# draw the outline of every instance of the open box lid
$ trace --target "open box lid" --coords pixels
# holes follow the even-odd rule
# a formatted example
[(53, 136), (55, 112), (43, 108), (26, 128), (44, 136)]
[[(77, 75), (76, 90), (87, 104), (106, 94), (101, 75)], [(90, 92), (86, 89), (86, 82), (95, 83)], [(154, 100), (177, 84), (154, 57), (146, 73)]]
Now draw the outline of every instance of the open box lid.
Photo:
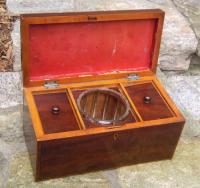
[(164, 12), (155, 8), (154, 10), (120, 11), (75, 13), (53, 14), (27, 14), (21, 16), (22, 59), (23, 67), (23, 78), (25, 87), (36, 86), (44, 84), (48, 80), (57, 81), (61, 83), (85, 80), (92, 80), (106, 78), (117, 78), (132, 73), (136, 73), (146, 75), (155, 73), (157, 64), (164, 17)]

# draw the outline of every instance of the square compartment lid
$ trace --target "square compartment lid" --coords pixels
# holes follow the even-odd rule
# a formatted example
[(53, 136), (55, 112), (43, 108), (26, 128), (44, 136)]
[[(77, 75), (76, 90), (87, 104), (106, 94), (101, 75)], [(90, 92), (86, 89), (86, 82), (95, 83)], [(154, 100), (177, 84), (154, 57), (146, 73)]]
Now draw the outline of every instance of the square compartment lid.
[(61, 81), (69, 79), (87, 77), (88, 79), (95, 75), (103, 75), (139, 72), (155, 72), (157, 64), (164, 16), (164, 12), (160, 10), (141, 10), (139, 11), (120, 11), (98, 12), (73, 13), (57, 14), (43, 14), (21, 15), (21, 22), (22, 54), (23, 67), (24, 86), (29, 86), (40, 85), (46, 80), (56, 80)]

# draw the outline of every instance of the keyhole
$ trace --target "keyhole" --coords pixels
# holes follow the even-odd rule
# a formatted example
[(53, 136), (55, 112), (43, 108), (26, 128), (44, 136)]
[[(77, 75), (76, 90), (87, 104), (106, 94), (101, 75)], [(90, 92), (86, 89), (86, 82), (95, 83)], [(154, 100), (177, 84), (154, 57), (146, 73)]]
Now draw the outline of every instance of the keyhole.
[(116, 141), (118, 138), (119, 136), (116, 132), (113, 136), (114, 141)]

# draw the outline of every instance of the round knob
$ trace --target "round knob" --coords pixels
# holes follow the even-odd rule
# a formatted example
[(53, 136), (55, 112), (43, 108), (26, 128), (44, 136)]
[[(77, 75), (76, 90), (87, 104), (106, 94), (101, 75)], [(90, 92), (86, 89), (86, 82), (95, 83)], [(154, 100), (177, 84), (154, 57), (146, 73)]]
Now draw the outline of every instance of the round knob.
[(56, 114), (55, 115), (59, 114), (60, 110), (61, 109), (57, 106), (52, 106), (51, 110), (52, 114)]
[(151, 97), (147, 96), (144, 97), (144, 102), (145, 104), (149, 104), (151, 101)]

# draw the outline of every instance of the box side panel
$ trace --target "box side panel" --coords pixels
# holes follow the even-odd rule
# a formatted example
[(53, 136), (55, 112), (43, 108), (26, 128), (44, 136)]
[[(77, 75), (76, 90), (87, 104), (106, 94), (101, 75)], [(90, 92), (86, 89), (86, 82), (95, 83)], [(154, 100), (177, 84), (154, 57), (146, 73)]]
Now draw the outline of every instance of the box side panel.
[(182, 130), (184, 122), (176, 123), (157, 126), (139, 128), (126, 131), (108, 133), (97, 135), (79, 137), (68, 139), (63, 139), (40, 142), (41, 145), (39, 153), (40, 159), (40, 167), (37, 178), (40, 179), (68, 175), (109, 168), (118, 167), (124, 165), (134, 164), (138, 163), (168, 159), (172, 157)]
[(36, 168), (39, 168), (39, 164), (38, 162), (39, 156), (36, 154), (38, 154), (37, 149), (38, 151), (38, 145), (35, 132), (34, 131), (31, 120), (30, 114), (28, 110), (28, 106), (24, 105), (23, 106), (23, 131), (25, 142), (29, 157), (32, 169), (34, 173), (36, 173), (40, 170), (36, 170)]

